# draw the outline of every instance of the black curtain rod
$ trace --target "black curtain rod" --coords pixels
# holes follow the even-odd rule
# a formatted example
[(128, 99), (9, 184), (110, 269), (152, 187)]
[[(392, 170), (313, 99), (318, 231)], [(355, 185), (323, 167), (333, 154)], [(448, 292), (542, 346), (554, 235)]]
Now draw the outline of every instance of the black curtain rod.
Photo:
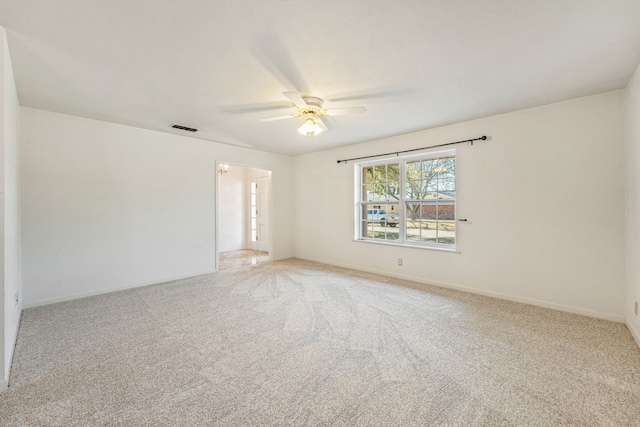
[(359, 157), (340, 160), (337, 160), (337, 163), (348, 162), (348, 161), (357, 160), (387, 156), (394, 154), (397, 156), (402, 153), (406, 153), (416, 151), (452, 145), (464, 143), (469, 143), (473, 144), (473, 141), (482, 140), (486, 140), (488, 136), (483, 136), (477, 138), (447, 143), (426, 147), (387, 153), (375, 155)]

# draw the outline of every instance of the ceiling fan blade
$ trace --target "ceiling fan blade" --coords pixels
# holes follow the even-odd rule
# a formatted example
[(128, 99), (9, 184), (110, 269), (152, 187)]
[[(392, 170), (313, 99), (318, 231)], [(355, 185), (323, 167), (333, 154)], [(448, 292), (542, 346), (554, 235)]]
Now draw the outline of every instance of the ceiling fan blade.
[(232, 105), (221, 107), (220, 111), (231, 114), (245, 114), (258, 113), (270, 111), (274, 114), (276, 114), (272, 112), (275, 110), (291, 110), (291, 104), (284, 100), (280, 102), (245, 104)]
[(292, 54), (285, 45), (278, 35), (272, 32), (267, 32), (260, 34), (256, 34), (251, 50), (255, 57), (284, 87), (292, 89), (301, 93), (309, 93), (309, 88), (302, 75), (301, 71), (297, 66)]
[(282, 93), (292, 102), (299, 108), (304, 108), (308, 106), (307, 104), (301, 96), (296, 92), (288, 91), (286, 91)]
[(330, 109), (326, 110), (326, 115), (329, 116), (345, 115), (352, 114), (357, 114), (364, 113), (368, 110), (366, 108), (362, 106), (357, 106), (359, 107), (350, 107), (344, 108)]
[(279, 120), (292, 118), (296, 117), (293, 115), (288, 115), (284, 116), (280, 116), (276, 117), (266, 118), (259, 119), (259, 121), (264, 122), (274, 121)]
[(355, 91), (334, 95), (327, 95), (326, 100), (330, 102), (338, 102), (359, 101), (373, 99), (377, 99), (395, 97), (406, 95), (411, 93), (410, 88), (387, 87), (383, 88), (373, 89), (365, 91)]
[(324, 131), (327, 131), (328, 129), (324, 122), (319, 118), (317, 118), (316, 121), (317, 125)]

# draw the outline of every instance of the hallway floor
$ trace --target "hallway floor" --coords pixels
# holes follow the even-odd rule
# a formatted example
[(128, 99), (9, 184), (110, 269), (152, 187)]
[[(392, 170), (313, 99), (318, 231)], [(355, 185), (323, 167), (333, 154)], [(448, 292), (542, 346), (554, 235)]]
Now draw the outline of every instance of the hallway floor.
[(238, 250), (240, 251), (219, 252), (219, 270), (229, 270), (254, 265), (270, 261), (268, 252), (253, 250)]

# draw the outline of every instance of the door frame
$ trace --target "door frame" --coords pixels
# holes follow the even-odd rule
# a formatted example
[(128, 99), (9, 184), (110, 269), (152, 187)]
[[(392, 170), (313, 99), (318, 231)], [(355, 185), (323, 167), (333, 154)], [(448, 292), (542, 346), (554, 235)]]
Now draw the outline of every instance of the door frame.
[[(215, 254), (214, 259), (214, 267), (215, 271), (219, 271), (219, 250), (220, 246), (219, 237), (219, 200), (220, 174), (218, 171), (221, 164), (227, 164), (229, 168), (236, 167), (248, 169), (259, 169), (267, 172), (270, 184), (270, 189), (268, 197), (269, 203), (268, 215), (269, 215), (268, 233), (269, 235), (267, 244), (268, 250), (268, 260), (273, 261), (273, 220), (275, 208), (273, 190), (274, 174), (272, 168), (261, 165), (248, 164), (217, 159), (215, 163), (215, 182), (214, 231), (214, 250)], [(245, 229), (249, 229), (251, 224), (247, 221), (245, 225)], [(250, 193), (248, 203), (250, 206)]]

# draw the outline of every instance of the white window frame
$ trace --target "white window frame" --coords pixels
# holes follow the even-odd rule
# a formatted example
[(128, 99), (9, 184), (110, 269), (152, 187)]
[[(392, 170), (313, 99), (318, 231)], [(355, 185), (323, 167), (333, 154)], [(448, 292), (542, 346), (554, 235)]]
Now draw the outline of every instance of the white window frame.
[[(458, 252), (457, 201), (457, 160), (456, 149), (405, 156), (393, 157), (371, 161), (357, 163), (354, 168), (355, 176), (355, 196), (354, 217), (355, 221), (354, 240), (361, 242), (432, 249)], [(454, 212), (454, 243), (450, 244), (407, 240), (405, 227), (406, 205), (412, 200), (406, 198), (406, 163), (420, 159), (421, 160), (436, 159), (443, 157), (454, 157), (456, 162), (456, 174), (455, 178), (456, 196), (453, 200)], [(388, 204), (397, 204), (399, 219), (397, 229), (400, 237), (396, 240), (367, 237), (363, 237), (363, 220), (362, 216), (363, 206), (376, 204), (384, 205), (386, 201), (367, 201), (362, 198), (363, 181), (362, 183), (363, 168), (379, 165), (398, 163), (400, 170), (400, 200), (392, 201)], [(434, 204), (438, 205), (437, 200)]]

